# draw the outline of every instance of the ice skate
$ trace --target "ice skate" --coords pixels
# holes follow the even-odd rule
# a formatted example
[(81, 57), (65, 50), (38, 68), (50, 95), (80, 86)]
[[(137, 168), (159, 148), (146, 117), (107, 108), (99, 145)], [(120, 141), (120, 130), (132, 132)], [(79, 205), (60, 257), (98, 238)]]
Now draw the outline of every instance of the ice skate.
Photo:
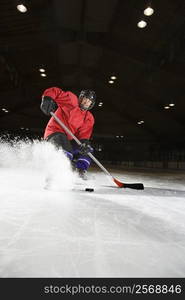
[(82, 169), (77, 169), (78, 174), (80, 178), (84, 180), (88, 180), (87, 171)]

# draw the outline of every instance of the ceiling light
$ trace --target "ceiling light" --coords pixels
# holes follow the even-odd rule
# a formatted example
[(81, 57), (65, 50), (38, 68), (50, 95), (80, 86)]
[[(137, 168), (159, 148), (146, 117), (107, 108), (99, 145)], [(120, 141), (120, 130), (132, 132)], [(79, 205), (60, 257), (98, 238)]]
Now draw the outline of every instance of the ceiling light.
[(144, 121), (142, 120), (141, 120), (136, 123), (140, 125), (144, 123)]
[(101, 102), (97, 105), (100, 106), (104, 105), (103, 104), (103, 102)]
[(174, 103), (170, 103), (169, 105), (170, 107), (174, 107), (176, 105)]
[(144, 11), (144, 15), (149, 16), (150, 16), (154, 13), (154, 9), (150, 7), (147, 7)]
[(112, 81), (113, 80), (116, 80), (118, 78), (115, 76), (111, 76)]
[(2, 108), (2, 112), (3, 111), (6, 113), (10, 112), (7, 110), (8, 109)]
[(21, 13), (25, 13), (27, 10), (26, 6), (24, 4), (20, 4), (18, 5), (17, 6), (17, 11), (18, 9)]
[(137, 25), (139, 28), (143, 28), (146, 27), (147, 24), (146, 21), (142, 20), (138, 22)]
[(41, 72), (45, 72), (45, 69), (41, 68), (38, 70)]
[(167, 105), (163, 107), (165, 108), (163, 109), (167, 109), (171, 108)]
[(43, 77), (44, 77), (48, 76), (44, 73), (39, 74)]
[(109, 83), (112, 84), (115, 82), (113, 80), (109, 80)]

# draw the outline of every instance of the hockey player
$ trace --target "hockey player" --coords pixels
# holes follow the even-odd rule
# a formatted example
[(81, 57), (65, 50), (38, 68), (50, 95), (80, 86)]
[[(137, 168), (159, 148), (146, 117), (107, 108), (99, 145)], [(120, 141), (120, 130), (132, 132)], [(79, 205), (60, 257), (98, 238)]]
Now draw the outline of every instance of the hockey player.
[(96, 95), (94, 91), (90, 90), (81, 90), (79, 97), (69, 91), (64, 91), (57, 87), (53, 87), (45, 90), (42, 96), (41, 109), (43, 113), (49, 116), (51, 112), (54, 112), (57, 117), (66, 125), (77, 138), (81, 141), (82, 145), (81, 146), (77, 145), (70, 135), (57, 123), (53, 117), (51, 117), (46, 127), (44, 135), (44, 139), (54, 144), (58, 148), (62, 148), (68, 157), (71, 161), (73, 166), (77, 169), (81, 178), (86, 179), (86, 173), (90, 165), (91, 161), (90, 157), (87, 154), (87, 152), (93, 152), (92, 148), (89, 140), (92, 134), (94, 122), (94, 118), (92, 114), (89, 110), (95, 105)]

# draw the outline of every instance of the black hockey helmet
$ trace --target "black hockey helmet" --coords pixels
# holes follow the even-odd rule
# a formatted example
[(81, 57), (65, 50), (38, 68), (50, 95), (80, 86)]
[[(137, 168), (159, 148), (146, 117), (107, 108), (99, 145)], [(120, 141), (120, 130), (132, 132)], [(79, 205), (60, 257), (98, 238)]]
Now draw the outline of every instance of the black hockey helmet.
[(91, 90), (82, 90), (79, 95), (79, 99), (87, 98), (92, 101), (92, 102), (88, 109), (85, 109), (84, 107), (80, 107), (85, 110), (89, 110), (93, 108), (95, 104), (96, 99), (96, 95), (95, 91)]

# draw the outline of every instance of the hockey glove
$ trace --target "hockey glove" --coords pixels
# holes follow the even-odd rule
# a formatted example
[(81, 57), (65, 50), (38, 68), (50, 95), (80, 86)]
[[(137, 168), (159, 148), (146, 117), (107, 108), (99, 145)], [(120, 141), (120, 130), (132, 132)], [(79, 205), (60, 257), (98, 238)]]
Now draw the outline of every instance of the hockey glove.
[(51, 97), (47, 96), (43, 96), (42, 101), (40, 107), (41, 109), (44, 114), (49, 116), (51, 112), (57, 111), (56, 110), (58, 106), (57, 105)]
[(79, 148), (79, 153), (82, 155), (86, 156), (89, 152), (92, 153), (93, 152), (93, 148), (88, 144), (86, 143), (82, 143)]

